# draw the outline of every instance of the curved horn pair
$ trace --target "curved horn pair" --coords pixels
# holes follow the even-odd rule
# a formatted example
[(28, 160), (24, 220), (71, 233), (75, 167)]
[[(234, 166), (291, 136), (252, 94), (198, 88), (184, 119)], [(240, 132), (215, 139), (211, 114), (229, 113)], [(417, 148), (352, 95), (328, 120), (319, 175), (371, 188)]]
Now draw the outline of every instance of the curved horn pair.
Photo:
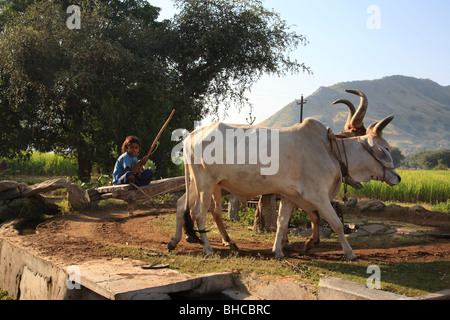
[(354, 131), (359, 131), (364, 128), (363, 121), (367, 111), (368, 107), (368, 100), (365, 94), (358, 90), (346, 90), (346, 92), (357, 95), (361, 98), (360, 104), (357, 110), (351, 102), (347, 100), (340, 99), (334, 102), (334, 105), (342, 103), (347, 105), (349, 108), (349, 115), (345, 127), (345, 131), (349, 132)]

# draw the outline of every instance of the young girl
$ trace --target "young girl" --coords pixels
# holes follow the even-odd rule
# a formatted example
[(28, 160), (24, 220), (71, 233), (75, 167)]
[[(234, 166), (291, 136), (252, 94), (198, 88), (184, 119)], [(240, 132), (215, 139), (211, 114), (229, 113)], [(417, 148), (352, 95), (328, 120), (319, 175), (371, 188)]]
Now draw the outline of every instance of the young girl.
[(149, 185), (153, 178), (153, 172), (151, 169), (143, 170), (139, 176), (138, 171), (140, 167), (144, 166), (146, 163), (145, 159), (138, 161), (137, 156), (139, 153), (141, 145), (140, 141), (137, 137), (133, 136), (128, 136), (125, 140), (122, 146), (122, 154), (116, 162), (115, 167), (113, 174), (113, 185), (117, 185), (133, 183), (140, 187)]

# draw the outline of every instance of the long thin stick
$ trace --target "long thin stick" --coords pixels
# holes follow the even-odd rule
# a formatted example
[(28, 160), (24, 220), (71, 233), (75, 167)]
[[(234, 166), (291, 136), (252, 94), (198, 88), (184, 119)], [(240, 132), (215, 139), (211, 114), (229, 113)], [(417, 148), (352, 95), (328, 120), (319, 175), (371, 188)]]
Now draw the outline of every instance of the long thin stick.
[(160, 131), (158, 135), (154, 141), (150, 149), (150, 150), (147, 155), (144, 159), (148, 160), (156, 145), (163, 132), (168, 125), (171, 120), (172, 119), (175, 112), (175, 108), (170, 115), (166, 122)]

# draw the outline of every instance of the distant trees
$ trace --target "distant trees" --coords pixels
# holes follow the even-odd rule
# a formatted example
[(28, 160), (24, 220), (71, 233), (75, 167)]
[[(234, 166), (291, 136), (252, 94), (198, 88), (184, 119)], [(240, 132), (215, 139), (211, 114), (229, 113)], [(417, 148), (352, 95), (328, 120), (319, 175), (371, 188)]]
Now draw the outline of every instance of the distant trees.
[(438, 170), (447, 170), (450, 166), (450, 149), (430, 150), (419, 151), (411, 154), (407, 156), (404, 156), (399, 148), (393, 147), (390, 151), (392, 157), (394, 162), (394, 166), (397, 168), (401, 167), (406, 168), (416, 169), (431, 170), (433, 169)]
[(440, 150), (436, 150), (432, 151), (432, 150), (421, 151), (411, 154), (407, 159), (405, 165), (410, 168), (430, 170), (433, 169), (446, 169), (450, 167), (450, 149), (444, 149)]

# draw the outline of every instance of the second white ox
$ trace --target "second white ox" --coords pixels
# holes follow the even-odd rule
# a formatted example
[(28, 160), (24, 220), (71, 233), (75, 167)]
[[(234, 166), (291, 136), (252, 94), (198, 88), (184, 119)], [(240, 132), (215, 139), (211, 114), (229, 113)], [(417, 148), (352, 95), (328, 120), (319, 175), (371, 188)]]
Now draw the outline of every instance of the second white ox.
[[(214, 192), (222, 188), (244, 201), (259, 195), (276, 194), (281, 198), (276, 237), (273, 249), (276, 258), (283, 258), (282, 245), (283, 238), (287, 231), (289, 221), (294, 208), (302, 208), (312, 217), (316, 209), (330, 225), (338, 237), (347, 258), (352, 261), (357, 259), (344, 234), (342, 224), (330, 203), (339, 193), (342, 183), (341, 167), (330, 142), (328, 130), (319, 122), (313, 119), (306, 119), (303, 124), (298, 124), (292, 127), (277, 129), (277, 149), (279, 157), (279, 169), (274, 175), (262, 175), (263, 164), (229, 164), (224, 159), (223, 164), (208, 164), (203, 161), (194, 161), (194, 151), (208, 149), (208, 143), (194, 137), (199, 131), (192, 133), (184, 142), (184, 156), (186, 176), (186, 194), (177, 203), (177, 221), (175, 234), (168, 246), (172, 251), (181, 240), (183, 223), (187, 234), (196, 237), (190, 216), (191, 207), (200, 233), (204, 253), (208, 255), (213, 253), (205, 231), (206, 216)], [(383, 129), (393, 120), (394, 116), (390, 116), (379, 122), (373, 124), (368, 128), (365, 136), (347, 139), (336, 139), (334, 149), (346, 150), (340, 157), (348, 159), (348, 173), (357, 182), (368, 182), (372, 180), (382, 181), (391, 186), (399, 184), (402, 178), (395, 172), (392, 158), (389, 152), (389, 143), (381, 137)], [(256, 129), (240, 125), (235, 127), (219, 123), (215, 123), (200, 130), (204, 136), (226, 136), (226, 132), (233, 129)], [(245, 144), (247, 150), (251, 149), (248, 140), (243, 136), (241, 141), (236, 141), (237, 145)], [(265, 135), (268, 139), (267, 144), (272, 144), (267, 133), (268, 128), (257, 128), (256, 131), (265, 130)], [(226, 151), (219, 153), (226, 157)]]

